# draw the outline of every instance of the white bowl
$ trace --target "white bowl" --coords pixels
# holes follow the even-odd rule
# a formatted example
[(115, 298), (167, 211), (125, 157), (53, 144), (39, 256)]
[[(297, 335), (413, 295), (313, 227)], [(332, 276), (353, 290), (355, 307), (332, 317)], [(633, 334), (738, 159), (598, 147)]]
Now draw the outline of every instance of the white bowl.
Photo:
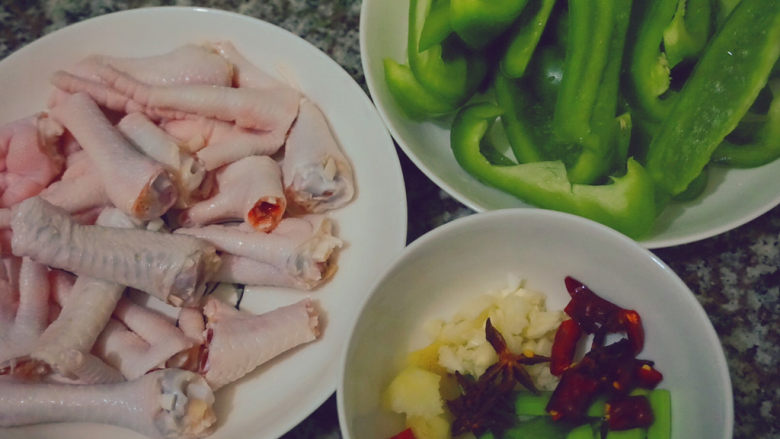
[[(459, 201), (478, 212), (513, 207), (532, 207), (514, 197), (491, 187), (482, 184), (461, 169), (454, 158), (449, 145), (449, 122), (416, 122), (406, 118), (389, 93), (384, 77), (383, 60), (389, 56), (399, 62), (406, 62), (406, 45), (409, 1), (363, 0), (360, 23), (360, 47), (363, 70), (372, 99), (398, 145), (418, 168), (436, 184)], [(659, 248), (682, 244), (704, 239), (737, 227), (759, 216), (780, 203), (780, 159), (756, 169), (729, 169), (713, 167), (704, 195), (690, 202), (673, 204), (665, 209), (657, 219), (651, 233), (639, 242), (646, 248)]]
[(703, 309), (690, 291), (668, 266), (634, 241), (600, 224), (572, 215), (538, 209), (507, 209), (461, 218), (432, 231), (411, 244), (380, 279), (364, 303), (343, 355), (337, 397), (340, 426), (345, 439), (387, 438), (403, 429), (403, 418), (380, 408), (380, 395), (401, 367), (407, 353), (430, 342), (423, 329), (424, 324), (434, 318), (448, 318), (471, 297), (504, 287), (509, 273), (519, 275), (530, 289), (547, 293), (547, 309), (561, 309), (568, 301), (563, 278), (569, 274), (589, 286), (596, 293), (620, 306), (637, 310), (642, 318), (646, 336), (645, 347), (638, 358), (653, 360), (665, 377), (659, 386), (672, 392), (672, 439), (731, 439), (733, 427), (733, 406), (731, 385), (725, 358), (717, 336)]

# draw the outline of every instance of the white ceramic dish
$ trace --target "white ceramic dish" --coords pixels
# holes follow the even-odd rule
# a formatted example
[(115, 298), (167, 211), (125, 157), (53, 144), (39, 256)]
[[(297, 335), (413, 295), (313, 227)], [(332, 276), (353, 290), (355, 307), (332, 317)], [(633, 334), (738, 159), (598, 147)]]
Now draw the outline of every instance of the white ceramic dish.
[(403, 417), (380, 409), (380, 395), (401, 367), (407, 353), (431, 342), (422, 326), (433, 318), (449, 319), (469, 298), (505, 287), (510, 273), (526, 279), (526, 287), (547, 294), (547, 309), (562, 309), (568, 300), (563, 278), (569, 274), (587, 285), (596, 293), (620, 306), (638, 311), (642, 318), (646, 336), (644, 349), (638, 358), (651, 359), (665, 377), (659, 387), (670, 389), (672, 396), (672, 439), (731, 439), (733, 427), (732, 391), (727, 366), (719, 340), (704, 311), (691, 292), (672, 270), (650, 252), (625, 236), (597, 223), (568, 214), (538, 209), (505, 209), (461, 218), (432, 231), (410, 244), (374, 287), (364, 304), (341, 361), (342, 367), (337, 394), (340, 425), (345, 439), (387, 438), (403, 429)]
[[(360, 27), (360, 44), (363, 69), (371, 96), (380, 114), (400, 147), (418, 168), (434, 182), (459, 201), (478, 212), (513, 207), (531, 207), (516, 198), (478, 182), (459, 167), (452, 155), (449, 145), (449, 123), (424, 122), (418, 123), (405, 118), (389, 93), (384, 78), (383, 59), (389, 57), (405, 63), (408, 10), (409, 1), (363, 0)], [(661, 248), (692, 242), (710, 237), (737, 227), (757, 217), (780, 203), (780, 159), (757, 169), (713, 169), (704, 195), (693, 201), (672, 205), (662, 212), (649, 236), (639, 242), (646, 248)]]
[[(338, 372), (338, 357), (357, 313), (357, 307), (380, 272), (404, 246), (406, 237), (406, 202), (402, 174), (392, 141), (369, 99), (355, 81), (333, 60), (302, 39), (274, 25), (242, 15), (200, 8), (155, 8), (132, 10), (98, 17), (68, 27), (41, 38), (0, 62), (0, 124), (43, 110), (51, 88), (47, 80), (56, 69), (69, 66), (88, 54), (98, 53), (122, 56), (142, 56), (163, 53), (183, 44), (212, 40), (229, 40), (252, 61), (272, 72), (278, 67), (293, 75), (303, 92), (324, 110), (338, 139), (355, 168), (358, 195), (350, 205), (329, 215), (336, 221), (338, 235), (347, 242), (339, 257), (339, 270), (331, 281), (310, 295), (319, 301), (326, 313), (323, 338), (287, 354), (217, 393), (218, 428), (212, 438), (276, 438), (294, 426), (319, 406), (335, 389)], [(62, 424), (0, 430), (0, 438), (61, 438), (110, 437), (114, 439), (139, 439), (139, 435), (125, 429), (87, 424)], [(301, 299), (306, 293), (281, 289), (266, 288), (246, 292), (242, 308), (258, 312)]]

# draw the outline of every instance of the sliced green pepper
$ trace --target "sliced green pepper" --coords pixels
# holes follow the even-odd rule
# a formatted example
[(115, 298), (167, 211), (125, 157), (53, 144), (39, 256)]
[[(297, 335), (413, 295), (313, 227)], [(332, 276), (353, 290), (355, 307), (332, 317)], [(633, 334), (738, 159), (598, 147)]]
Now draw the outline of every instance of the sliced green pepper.
[(633, 428), (631, 429), (615, 431), (617, 430), (608, 430), (605, 439), (646, 439), (646, 435), (647, 429), (643, 428)]
[(677, 10), (671, 22), (663, 32), (663, 40), (666, 56), (670, 67), (676, 66), (679, 62), (697, 56), (705, 46), (709, 38), (711, 29), (711, 0), (678, 0)]
[[(590, 119), (582, 122), (585, 126), (579, 136), (566, 136), (559, 132), (560, 126), (556, 126), (554, 116), (551, 120), (543, 105), (534, 102), (526, 85), (506, 77), (501, 73), (497, 74), (495, 85), (496, 97), (504, 112), (502, 121), (516, 157), (519, 163), (528, 163), (543, 159), (561, 159), (569, 167), (568, 178), (572, 183), (585, 184), (594, 183), (608, 172), (616, 155), (622, 156), (624, 165), (631, 131), (630, 117), (626, 115), (615, 120), (622, 55), (631, 6), (630, 0), (616, 0), (611, 3), (610, 16), (611, 38), (600, 50), (604, 55), (605, 66), (601, 75), (596, 78), (589, 78), (584, 86), (591, 88), (595, 95)], [(538, 92), (544, 95), (556, 94), (555, 85), (552, 81), (549, 87), (542, 87)], [(555, 57), (557, 53), (554, 48), (543, 48), (539, 54)], [(559, 99), (555, 103), (557, 111), (563, 105), (572, 105)], [(536, 63), (542, 63), (545, 59), (539, 59)], [(541, 100), (549, 100), (548, 95)]]
[[(733, 167), (746, 168), (761, 166), (780, 157), (780, 79), (775, 79), (769, 82), (769, 88), (772, 92), (773, 96), (768, 112), (764, 115), (754, 115), (750, 112), (746, 115), (760, 120), (759, 126), (750, 133), (752, 137), (748, 143), (735, 143), (725, 139), (714, 151), (711, 160), (714, 163)], [(746, 122), (744, 118), (740, 125)]]
[(507, 166), (492, 165), (480, 152), (480, 144), (489, 126), (503, 112), (499, 107), (488, 103), (467, 105), (457, 113), (451, 132), (451, 145), (455, 158), (463, 169), (483, 183), (502, 190), (539, 207), (567, 212), (585, 217), (613, 228), (635, 239), (645, 235), (651, 228), (655, 215), (654, 188), (651, 180), (642, 167), (632, 159), (628, 160), (626, 174), (621, 177), (614, 177), (609, 185), (588, 185), (570, 184), (565, 167), (561, 161), (546, 161)]
[(549, 416), (543, 416), (541, 417), (536, 417), (526, 421), (518, 423), (515, 426), (504, 431), (501, 439), (525, 439), (529, 438), (548, 439), (565, 439), (569, 428), (561, 423), (552, 421)]
[(671, 399), (671, 395), (669, 391), (665, 389), (655, 389), (650, 392), (648, 397), (654, 416), (654, 422), (648, 428), (647, 435), (647, 439), (669, 439), (671, 436), (671, 418), (672, 414)]
[(709, 178), (709, 174), (708, 167), (704, 167), (702, 171), (688, 186), (685, 190), (676, 195), (672, 199), (675, 201), (682, 202), (691, 201), (702, 195), (706, 189)]
[(453, 29), (464, 42), (472, 48), (479, 49), (484, 47), (507, 29), (518, 18), (526, 4), (528, 0), (451, 0), (450, 9), (450, 23)]
[(589, 424), (583, 424), (571, 430), (566, 437), (566, 439), (595, 439), (596, 436), (591, 425)]
[(420, 33), (418, 48), (418, 52), (422, 52), (438, 44), (441, 44), (452, 32), (452, 28), (450, 24), (450, 0), (434, 0), (430, 10), (426, 18)]
[(455, 111), (459, 107), (434, 95), (421, 85), (414, 75), (408, 65), (402, 65), (387, 57), (384, 61), (384, 70), (386, 82), (390, 93), (403, 112), (411, 119), (420, 120), (441, 116)]
[(434, 94), (449, 102), (458, 105), (463, 103), (475, 92), (477, 87), (484, 77), (487, 68), (483, 57), (470, 52), (457, 40), (450, 39), (435, 45), (422, 52), (418, 51), (421, 32), (425, 22), (432, 8), (433, 0), (410, 0), (408, 43), (407, 49), (410, 68), (421, 85)]
[(635, 101), (635, 105), (643, 115), (655, 121), (660, 121), (665, 117), (669, 110), (672, 98), (664, 98), (660, 97), (670, 88), (670, 65), (665, 53), (660, 50), (666, 28), (672, 20), (677, 9), (678, 0), (656, 0), (649, 2), (649, 9), (639, 14), (642, 18), (633, 46), (629, 51), (629, 75), (632, 93)]
[(780, 1), (752, 0), (742, 0), (730, 15), (723, 27), (712, 39), (680, 93), (668, 116), (660, 126), (648, 148), (646, 167), (660, 189), (672, 195), (682, 192), (699, 174), (710, 159), (714, 150), (735, 127), (746, 113), (766, 83), (772, 69), (780, 54)]
[[(569, 180), (575, 183), (591, 184), (607, 173), (613, 163), (613, 157), (617, 149), (616, 145), (621, 144), (623, 149), (627, 149), (627, 143), (630, 139), (630, 115), (616, 120), (617, 104), (622, 56), (631, 8), (631, 0), (614, 0), (612, 7), (611, 27), (613, 27), (611, 39), (605, 44), (606, 57), (601, 80), (597, 85), (588, 131), (581, 141), (583, 148), (577, 159), (569, 169)], [(582, 86), (589, 89), (594, 84), (586, 83)], [(560, 99), (556, 105), (556, 111), (561, 103)]]
[(534, 3), (534, 7), (529, 6), (525, 8), (520, 17), (513, 26), (515, 27), (510, 37), (510, 42), (500, 62), (500, 68), (505, 75), (511, 78), (518, 78), (523, 76), (549, 19), (555, 0), (541, 0)]
[[(543, 117), (542, 113), (536, 105), (530, 93), (523, 85), (519, 85), (499, 72), (494, 83), (496, 99), (502, 110), (502, 123), (516, 160), (520, 163), (528, 163), (540, 161), (543, 157), (543, 153), (540, 149), (540, 138), (549, 137), (550, 122)], [(547, 129), (548, 133), (540, 132)]]
[(553, 110), (563, 76), (564, 60), (564, 52), (557, 46), (542, 46), (538, 51), (533, 58), (529, 67), (529, 80), (535, 95), (540, 99), (542, 104), (547, 107)]
[[(528, 392), (519, 392), (515, 398), (515, 414), (518, 416), (550, 416), (546, 409), (553, 391), (541, 391), (538, 395)], [(602, 418), (605, 414), (605, 405), (607, 400), (605, 396), (599, 396), (593, 402), (587, 410), (586, 416), (592, 418)]]
[(384, 60), (385, 76), (389, 91), (406, 115), (412, 119), (421, 120), (437, 117), (453, 112), (473, 94), (486, 73), (486, 63), (482, 57), (466, 51), (464, 47), (456, 41), (452, 40), (437, 44), (422, 52), (418, 51), (420, 34), (424, 25), (425, 20), (432, 8), (433, 0), (410, 0), (407, 45), (408, 66), (389, 59)]
[(733, 10), (740, 1), (741, 0), (713, 0), (714, 4), (715, 2), (714, 8), (716, 11), (715, 15), (716, 19), (716, 26), (720, 28)]
[(615, 16), (616, 8), (615, 1), (609, 0), (595, 2), (591, 0), (569, 0), (569, 30), (564, 65), (564, 73), (558, 94), (553, 119), (556, 133), (562, 142), (581, 142), (590, 132), (590, 123), (605, 67), (609, 58), (611, 36), (616, 23)]

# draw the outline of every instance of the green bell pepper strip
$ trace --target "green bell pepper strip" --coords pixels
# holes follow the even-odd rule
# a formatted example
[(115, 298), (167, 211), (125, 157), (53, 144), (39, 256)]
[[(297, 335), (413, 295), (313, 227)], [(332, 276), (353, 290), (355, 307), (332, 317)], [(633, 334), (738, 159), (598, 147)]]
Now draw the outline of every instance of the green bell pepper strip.
[(528, 0), (450, 0), (450, 24), (459, 37), (469, 46), (475, 49), (482, 49), (511, 26), (513, 22), (518, 18), (526, 4)]
[(518, 163), (528, 163), (540, 161), (543, 157), (543, 153), (538, 146), (544, 135), (537, 132), (539, 130), (549, 129), (549, 122), (541, 121), (533, 124), (533, 120), (539, 120), (540, 111), (535, 111), (534, 101), (528, 90), (521, 84), (516, 83), (499, 72), (496, 77), (494, 85), (496, 99), (503, 112), (501, 121), (515, 157)]
[(716, 10), (715, 15), (716, 20), (715, 20), (717, 28), (720, 28), (733, 10), (740, 1), (741, 0), (712, 0), (715, 4), (714, 10)]
[(648, 146), (646, 168), (660, 189), (672, 195), (682, 192), (695, 179), (710, 160), (713, 152), (744, 116), (766, 83), (775, 63), (780, 55), (780, 1), (742, 0), (730, 15), (723, 27), (712, 39), (680, 93), (668, 116), (660, 126)]
[(645, 428), (633, 428), (631, 429), (615, 431), (617, 430), (608, 430), (605, 439), (646, 439), (647, 429)]
[(672, 412), (670, 391), (665, 389), (654, 389), (649, 393), (648, 398), (654, 417), (654, 422), (648, 427), (647, 434), (647, 439), (671, 439), (671, 420)]
[[(502, 120), (507, 136), (519, 163), (537, 162), (542, 158), (561, 159), (569, 166), (568, 177), (572, 183), (590, 184), (602, 177), (611, 169), (619, 144), (620, 155), (623, 159), (621, 166), (625, 163), (631, 128), (630, 117), (626, 115), (615, 120), (622, 55), (631, 7), (631, 0), (614, 0), (610, 20), (613, 27), (610, 40), (603, 49), (606, 65), (597, 84), (589, 84), (596, 93), (593, 105), (593, 115), (588, 122), (587, 133), (576, 141), (561, 139), (553, 120), (545, 115), (541, 105), (535, 104), (526, 87), (500, 73), (496, 76), (495, 85), (496, 97), (504, 112)], [(555, 56), (555, 49), (543, 48), (537, 63), (543, 62), (542, 55)], [(550, 143), (559, 143), (556, 152), (564, 151), (563, 155), (551, 153)], [(545, 93), (543, 86), (541, 93), (554, 94), (554, 90)]]
[(706, 44), (710, 36), (712, 11), (711, 0), (679, 0), (676, 11), (672, 20), (663, 32), (664, 49), (670, 69), (682, 61), (698, 56)]
[(422, 52), (418, 52), (420, 35), (434, 0), (410, 0), (408, 41), (407, 49), (410, 68), (421, 85), (432, 93), (451, 103), (458, 105), (462, 104), (473, 95), (485, 75), (487, 68), (486, 64), (482, 56), (470, 52), (459, 42), (455, 40), (448, 40), (433, 46)]
[(566, 439), (594, 439), (597, 437), (595, 434), (591, 425), (587, 423), (574, 428), (570, 431), (566, 437)]
[(628, 67), (631, 90), (636, 108), (645, 116), (654, 121), (660, 121), (668, 114), (673, 98), (674, 93), (670, 92), (671, 96), (664, 98), (660, 97), (670, 88), (670, 66), (665, 53), (661, 52), (660, 47), (664, 37), (664, 32), (674, 17), (677, 7), (678, 0), (653, 0), (649, 5), (649, 9), (643, 13), (638, 14), (643, 16), (633, 45), (628, 52), (630, 59)]
[(556, 0), (541, 0), (533, 4), (538, 8), (532, 8), (530, 4), (521, 14), (519, 19), (513, 24), (514, 28), (510, 37), (508, 46), (500, 62), (501, 71), (510, 78), (518, 78), (523, 76), (532, 56), (536, 49), (542, 34), (546, 26)]
[(526, 439), (530, 438), (543, 439), (565, 439), (570, 427), (561, 423), (553, 421), (549, 416), (542, 416), (533, 418), (516, 424), (503, 432), (501, 439)]
[(548, 107), (553, 110), (563, 76), (564, 60), (564, 54), (561, 48), (556, 45), (540, 47), (533, 58), (529, 67), (529, 78), (534, 93), (541, 101), (542, 105)]
[(489, 126), (503, 111), (498, 106), (488, 103), (479, 103), (466, 106), (458, 112), (452, 125), (450, 143), (455, 157), (460, 166), (479, 181), (513, 195), (538, 207), (566, 212), (582, 216), (609, 226), (635, 239), (648, 234), (655, 217), (654, 187), (652, 181), (639, 163), (629, 158), (625, 175), (613, 178), (609, 185), (579, 185), (569, 183), (564, 164), (560, 161), (546, 161), (506, 166), (492, 165), (480, 152), (480, 144)]
[(556, 134), (562, 142), (580, 142), (589, 134), (591, 117), (606, 64), (609, 57), (611, 36), (615, 25), (615, 2), (611, 0), (598, 1), (586, 0), (569, 0), (569, 30), (564, 65), (564, 74), (558, 94), (553, 117)]
[(438, 117), (455, 111), (458, 107), (433, 94), (420, 84), (408, 65), (399, 64), (394, 59), (386, 58), (384, 62), (384, 70), (386, 82), (389, 91), (400, 108), (409, 118), (416, 120), (423, 120)]
[(752, 142), (747, 144), (735, 144), (725, 139), (714, 151), (710, 161), (714, 163), (733, 167), (746, 168), (761, 166), (780, 157), (780, 78), (769, 81), (769, 88), (774, 96), (766, 115), (761, 115), (764, 120), (758, 130), (754, 132), (754, 138)]
[(447, 37), (451, 35), (453, 31), (450, 22), (449, 13), (450, 5), (450, 0), (434, 0), (430, 10), (425, 20), (420, 34), (417, 52), (422, 52), (438, 44), (441, 44)]
[[(515, 413), (518, 417), (537, 416), (548, 416), (550, 415), (546, 408), (553, 391), (542, 391), (537, 395), (530, 392), (521, 391), (515, 397)], [(586, 416), (592, 418), (603, 418), (605, 414), (605, 406), (607, 399), (605, 396), (598, 396), (591, 404), (586, 413)]]
[[(607, 173), (612, 166), (617, 144), (621, 143), (622, 149), (627, 148), (626, 142), (630, 142), (630, 115), (618, 120), (615, 119), (617, 105), (622, 57), (631, 9), (631, 0), (614, 0), (612, 7), (612, 37), (606, 45), (606, 64), (603, 69), (603, 75), (596, 91), (588, 132), (581, 142), (583, 148), (577, 159), (570, 167), (568, 172), (569, 178), (573, 183), (592, 184)], [(587, 83), (584, 88), (589, 88)]]
[(700, 174), (690, 183), (686, 189), (673, 197), (671, 198), (675, 201), (682, 202), (692, 201), (702, 195), (706, 189), (709, 178), (709, 167), (705, 166)]

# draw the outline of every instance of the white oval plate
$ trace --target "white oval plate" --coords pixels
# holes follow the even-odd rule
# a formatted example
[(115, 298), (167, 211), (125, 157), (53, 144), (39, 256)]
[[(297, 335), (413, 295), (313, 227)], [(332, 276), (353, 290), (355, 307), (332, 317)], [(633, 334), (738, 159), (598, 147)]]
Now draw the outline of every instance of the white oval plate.
[[(71, 65), (85, 56), (96, 53), (124, 56), (144, 56), (163, 53), (183, 44), (228, 39), (251, 61), (273, 73), (278, 69), (292, 75), (304, 93), (322, 108), (355, 170), (358, 197), (346, 207), (328, 214), (335, 220), (338, 234), (346, 243), (339, 256), (339, 270), (327, 284), (309, 294), (319, 301), (325, 313), (323, 338), (288, 353), (217, 393), (216, 408), (220, 424), (211, 438), (277, 438), (304, 419), (334, 392), (338, 373), (338, 357), (357, 313), (357, 308), (376, 277), (405, 245), (407, 220), (405, 193), (400, 165), (392, 141), (369, 99), (358, 85), (336, 62), (304, 40), (272, 24), (234, 13), (200, 8), (146, 8), (104, 15), (69, 26), (37, 40), (0, 62), (0, 124), (43, 110), (52, 88), (47, 80), (54, 71)], [(2, 438), (61, 438), (110, 437), (114, 439), (139, 439), (139, 435), (126, 429), (89, 424), (58, 424), (0, 430)], [(282, 289), (264, 288), (245, 292), (242, 309), (259, 312), (300, 299), (307, 293)]]
[[(449, 138), (449, 123), (417, 122), (405, 118), (389, 93), (384, 78), (383, 59), (389, 57), (405, 63), (408, 13), (408, 1), (363, 0), (360, 21), (360, 44), (363, 69), (371, 96), (380, 114), (400, 147), (417, 167), (435, 183), (459, 201), (478, 212), (515, 207), (532, 207), (516, 198), (498, 190), (480, 183), (464, 171), (456, 162), (451, 152)], [(670, 205), (661, 213), (648, 237), (638, 242), (646, 248), (662, 248), (701, 240), (737, 227), (757, 217), (780, 203), (780, 159), (756, 169), (727, 169), (715, 167), (711, 170), (708, 186), (703, 196), (691, 202)]]

